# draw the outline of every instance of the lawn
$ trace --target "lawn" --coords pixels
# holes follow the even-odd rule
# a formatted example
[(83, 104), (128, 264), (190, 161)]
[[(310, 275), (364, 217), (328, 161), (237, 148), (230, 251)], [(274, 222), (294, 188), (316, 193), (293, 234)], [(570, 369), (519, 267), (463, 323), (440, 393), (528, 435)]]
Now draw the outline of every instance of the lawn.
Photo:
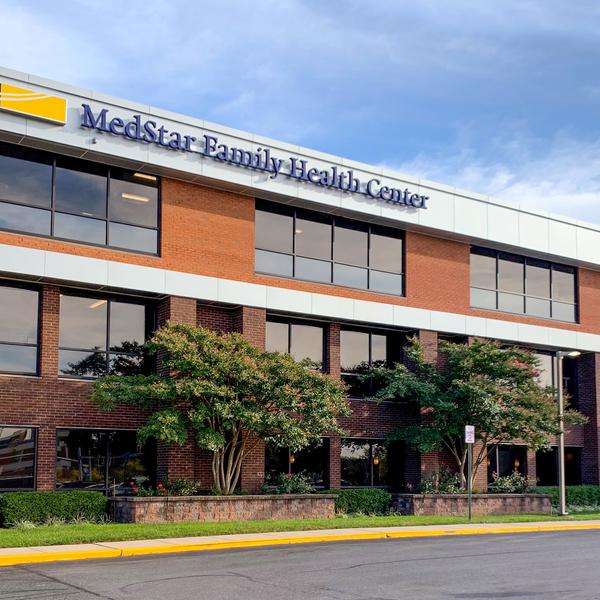
[[(0, 548), (116, 541), (233, 534), (366, 527), (389, 527), (419, 525), (443, 525), (468, 523), (467, 519), (461, 517), (409, 516), (339, 516), (332, 519), (306, 519), (271, 521), (255, 521), (212, 523), (119, 524), (112, 523), (102, 524), (43, 525), (30, 529), (13, 528), (0, 529)], [(516, 522), (600, 519), (600, 513), (579, 513), (566, 517), (542, 515), (520, 515), (477, 517), (473, 519), (472, 523), (503, 523)]]

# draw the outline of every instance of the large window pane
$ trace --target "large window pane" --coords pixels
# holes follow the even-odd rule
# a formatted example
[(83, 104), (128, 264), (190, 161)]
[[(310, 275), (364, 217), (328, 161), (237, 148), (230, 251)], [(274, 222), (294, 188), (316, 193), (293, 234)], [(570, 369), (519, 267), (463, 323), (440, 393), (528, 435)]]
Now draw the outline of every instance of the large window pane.
[(373, 466), (372, 469), (373, 476), (372, 481), (372, 486), (383, 486), (391, 483), (389, 475), (388, 447), (386, 443), (382, 442), (373, 442), (371, 452), (372, 453), (371, 460)]
[(334, 260), (341, 263), (365, 267), (367, 266), (368, 236), (367, 230), (359, 225), (347, 224), (343, 225), (336, 222), (334, 234)]
[(30, 428), (7, 426), (0, 426), (0, 490), (29, 490), (34, 489), (35, 485), (34, 477), (35, 473), (36, 443), (36, 429)]
[(497, 301), (497, 291), (486, 290), (475, 288), (471, 288), (470, 293), (470, 303), (472, 307), (495, 310), (497, 307), (496, 303)]
[(0, 144), (0, 200), (12, 201), (27, 204), (33, 206), (49, 208), (51, 204), (52, 182), (52, 157), (29, 149)]
[(289, 325), (290, 324), (276, 321), (267, 321), (266, 326), (266, 350), (270, 352), (274, 352), (289, 353)]
[(396, 273), (402, 273), (403, 255), (403, 243), (402, 239), (378, 234), (372, 232), (370, 239), (370, 260), (369, 265), (371, 269)]
[(37, 344), (38, 322), (38, 312), (39, 296), (37, 291), (27, 289), (5, 286), (0, 286), (0, 327), (0, 342), (8, 342), (28, 344)]
[(403, 277), (404, 276), (390, 273), (386, 273), (370, 270), (369, 289), (386, 293), (397, 295), (401, 295), (403, 292)]
[(107, 358), (107, 354), (103, 352), (77, 351), (60, 349), (59, 354), (59, 374), (68, 377), (95, 378), (100, 376), (106, 374), (108, 367)]
[(470, 258), (470, 268), (471, 286), (490, 289), (496, 289), (496, 258), (495, 254), (491, 255), (483, 254), (472, 252)]
[(295, 263), (295, 277), (311, 281), (330, 283), (332, 278), (331, 271), (332, 267), (331, 262), (327, 262), (319, 260), (297, 257)]
[(373, 364), (378, 363), (382, 363), (386, 362), (387, 358), (387, 336), (378, 334), (372, 334), (371, 339), (371, 361)]
[(291, 473), (303, 473), (314, 486), (322, 488), (326, 485), (327, 458), (326, 443), (322, 439), (296, 452), (292, 452), (287, 448), (281, 448), (267, 443), (265, 447), (265, 479), (268, 484), (276, 481), (279, 475)]
[(553, 299), (568, 302), (574, 303), (575, 299), (575, 276), (573, 268), (565, 267), (553, 266), (552, 275), (552, 295)]
[(518, 313), (524, 313), (524, 296), (520, 295), (511, 294), (503, 293), (498, 293), (498, 306), (499, 310), (507, 312)]
[(114, 247), (156, 254), (158, 251), (157, 245), (158, 235), (156, 230), (115, 223), (109, 223), (109, 245)]
[(505, 255), (500, 255), (498, 262), (498, 288), (502, 291), (524, 293), (524, 267), (522, 259)]
[(566, 304), (558, 302), (552, 302), (552, 318), (563, 321), (574, 322), (576, 319), (576, 315), (575, 306), (571, 304)]
[(107, 315), (108, 300), (62, 295), (60, 303), (59, 344), (61, 348), (86, 349), (106, 349)]
[(351, 287), (363, 289), (367, 289), (367, 281), (368, 273), (367, 269), (339, 264), (333, 264), (333, 279), (334, 283)]
[(255, 270), (258, 272), (284, 276), (292, 277), (293, 273), (293, 255), (281, 254), (260, 250), (255, 250)]
[(368, 441), (343, 439), (341, 447), (341, 486), (372, 486), (371, 467), (370, 445)]
[(308, 359), (315, 363), (318, 368), (322, 367), (323, 355), (323, 339), (324, 333), (322, 327), (294, 323), (291, 326), (291, 347), (290, 354), (298, 361)]
[(296, 217), (295, 238), (296, 247), (295, 251), (297, 255), (305, 257), (329, 260), (331, 259), (332, 227), (331, 223), (324, 219)]
[(39, 235), (44, 235), (49, 236), (51, 232), (51, 211), (45, 210), (18, 205), (0, 202), (0, 229), (27, 232)]
[(109, 218), (112, 220), (147, 227), (157, 227), (158, 190), (156, 177), (138, 173), (133, 173), (116, 169), (111, 169), (109, 207)]
[(55, 206), (56, 210), (87, 216), (106, 217), (107, 185), (108, 170), (101, 165), (77, 163), (59, 157), (55, 174)]
[(344, 372), (352, 372), (369, 364), (369, 334), (365, 332), (346, 330), (340, 330), (340, 354), (341, 370)]
[(37, 346), (27, 346), (4, 344), (0, 344), (0, 372), (6, 372), (24, 374), (35, 374), (37, 370)]
[(106, 245), (106, 222), (101, 220), (75, 216), (66, 214), (55, 213), (54, 230), (54, 234), (56, 237), (85, 242), (100, 245)]
[(550, 264), (542, 261), (536, 261), (528, 259), (526, 267), (526, 293), (530, 296), (536, 296), (544, 298), (550, 298)]
[(544, 300), (537, 298), (526, 297), (526, 312), (527, 314), (544, 318), (550, 318), (550, 300)]
[(138, 351), (140, 346), (144, 344), (145, 338), (145, 307), (144, 305), (111, 301), (110, 306), (110, 337), (109, 346), (111, 351), (126, 352), (134, 352)]
[(552, 355), (541, 353), (534, 353), (534, 355), (537, 360), (537, 367), (538, 373), (537, 380), (540, 385), (545, 386), (554, 386), (553, 368), (554, 359)]
[(256, 236), (255, 247), (260, 249), (286, 253), (292, 253), (293, 249), (293, 220), (292, 215), (269, 212), (258, 209), (256, 211), (255, 236)]

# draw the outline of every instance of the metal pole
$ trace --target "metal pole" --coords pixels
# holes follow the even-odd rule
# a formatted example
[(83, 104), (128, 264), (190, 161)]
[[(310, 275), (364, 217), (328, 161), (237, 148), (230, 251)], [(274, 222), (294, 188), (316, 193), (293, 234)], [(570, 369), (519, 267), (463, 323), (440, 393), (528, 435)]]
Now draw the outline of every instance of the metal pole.
[(558, 446), (558, 475), (559, 497), (559, 515), (567, 515), (566, 506), (565, 471), (565, 453), (564, 430), (564, 406), (563, 383), (563, 356), (557, 352), (557, 390), (558, 412), (559, 425)]
[(467, 450), (468, 454), (467, 458), (468, 462), (468, 480), (467, 484), (468, 498), (468, 520), (471, 521), (472, 517), (472, 448), (473, 444), (469, 443), (467, 445)]

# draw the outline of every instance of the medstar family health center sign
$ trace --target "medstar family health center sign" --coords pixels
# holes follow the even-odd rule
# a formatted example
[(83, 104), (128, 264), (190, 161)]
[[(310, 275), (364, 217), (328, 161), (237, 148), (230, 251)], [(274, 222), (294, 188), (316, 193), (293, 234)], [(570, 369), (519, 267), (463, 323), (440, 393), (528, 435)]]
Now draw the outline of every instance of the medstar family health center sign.
[[(308, 160), (291, 157), (284, 159), (274, 156), (269, 148), (258, 148), (253, 151), (244, 148), (232, 147), (222, 143), (213, 135), (203, 135), (201, 141), (190, 135), (184, 135), (176, 131), (171, 131), (152, 120), (142, 121), (141, 114), (134, 114), (130, 120), (126, 121), (118, 117), (109, 118), (108, 109), (104, 108), (95, 115), (89, 104), (82, 104), (83, 111), (81, 126), (118, 136), (122, 136), (135, 141), (159, 145), (173, 150), (194, 153), (236, 166), (269, 173), (272, 180), (282, 175), (316, 185), (335, 189), (354, 194), (360, 194), (391, 203), (421, 209), (427, 208), (426, 202), (430, 197), (411, 192), (408, 188), (402, 189), (381, 185), (381, 181), (375, 177), (363, 183), (355, 174), (352, 169), (342, 170), (335, 166), (324, 169), (310, 167)], [(193, 146), (195, 142), (199, 143), (200, 150), (196, 150)]]

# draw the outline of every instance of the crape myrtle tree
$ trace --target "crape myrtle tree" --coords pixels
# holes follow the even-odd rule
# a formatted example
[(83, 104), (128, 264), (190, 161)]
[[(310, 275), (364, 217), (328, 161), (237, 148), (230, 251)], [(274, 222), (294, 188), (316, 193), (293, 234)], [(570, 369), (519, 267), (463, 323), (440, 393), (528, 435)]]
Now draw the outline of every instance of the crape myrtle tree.
[[(464, 441), (464, 425), (474, 425), (478, 444), (474, 446), (473, 480), (478, 469), (487, 459), (488, 453), (494, 445), (518, 440), (533, 450), (547, 448), (560, 430), (554, 389), (539, 384), (538, 360), (530, 351), (516, 347), (502, 347), (497, 341), (477, 340), (470, 344), (453, 343), (442, 341), (439, 346), (442, 359), (439, 366), (425, 360), (422, 347), (415, 337), (409, 341), (406, 350), (407, 364), (396, 364), (391, 368), (376, 367), (371, 373), (381, 387), (375, 397), (381, 400), (416, 402), (423, 416), (419, 423), (397, 429), (390, 437), (403, 440), (423, 453), (446, 449), (454, 459), (463, 487), (466, 485), (467, 461), (467, 447)], [(565, 425), (583, 424), (587, 419), (569, 407), (566, 400)]]
[(239, 480), (243, 461), (261, 439), (279, 446), (299, 450), (329, 432), (340, 432), (336, 418), (350, 413), (343, 385), (324, 374), (310, 369), (287, 354), (260, 351), (238, 334), (219, 334), (201, 327), (168, 323), (157, 331), (146, 345), (146, 352), (159, 357), (161, 368), (159, 374), (119, 376), (107, 375), (94, 382), (92, 397), (106, 411), (119, 404), (135, 405), (149, 410), (149, 417), (137, 434), (141, 443), (151, 436), (168, 444), (184, 444), (191, 434), (197, 445), (212, 452), (212, 471), (216, 493), (233, 494)]

